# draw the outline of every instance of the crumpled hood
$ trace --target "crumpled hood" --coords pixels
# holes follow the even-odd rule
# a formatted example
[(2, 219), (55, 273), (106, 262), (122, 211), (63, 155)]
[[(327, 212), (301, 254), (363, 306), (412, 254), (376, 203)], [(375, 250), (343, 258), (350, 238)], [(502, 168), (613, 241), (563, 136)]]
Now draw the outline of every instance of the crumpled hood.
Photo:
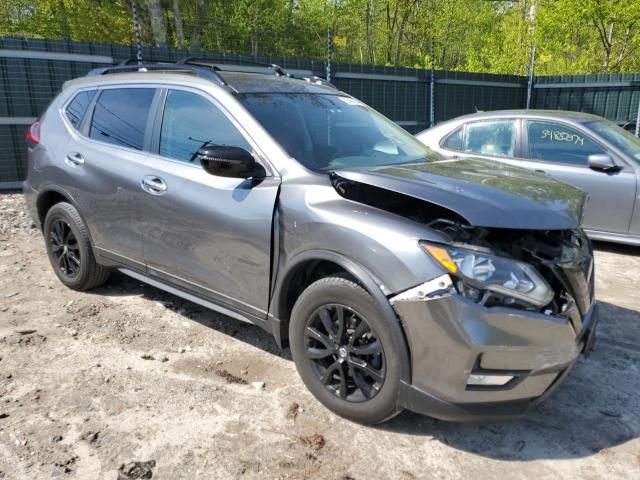
[(525, 169), (479, 159), (453, 159), (414, 164), (392, 166), (338, 170), (334, 172), (345, 179), (370, 185), (413, 197), (441, 206), (453, 211), (467, 220), (471, 225), (485, 227), (541, 230), (572, 229), (580, 226), (586, 194), (577, 188), (544, 175), (531, 172)]

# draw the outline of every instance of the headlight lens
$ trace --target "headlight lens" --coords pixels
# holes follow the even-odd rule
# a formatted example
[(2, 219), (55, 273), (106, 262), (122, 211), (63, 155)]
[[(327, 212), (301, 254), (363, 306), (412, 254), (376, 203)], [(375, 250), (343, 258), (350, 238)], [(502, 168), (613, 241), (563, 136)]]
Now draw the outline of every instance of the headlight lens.
[(537, 307), (542, 307), (553, 301), (554, 293), (541, 275), (531, 266), (525, 263), (503, 257), (493, 255), (480, 251), (452, 246), (433, 245), (425, 242), (421, 242), (421, 247), (454, 276), (462, 280), (474, 289), (485, 290), (520, 300)]

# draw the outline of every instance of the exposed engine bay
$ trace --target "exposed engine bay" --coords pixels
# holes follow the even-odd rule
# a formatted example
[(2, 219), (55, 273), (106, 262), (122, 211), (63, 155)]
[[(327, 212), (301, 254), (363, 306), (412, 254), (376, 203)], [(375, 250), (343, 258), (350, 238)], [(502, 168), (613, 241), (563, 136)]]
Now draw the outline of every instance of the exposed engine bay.
[(444, 235), (447, 244), (467, 252), (476, 250), (480, 256), (485, 254), (484, 265), (477, 263), (474, 267), (482, 276), (482, 268), (494, 268), (485, 258), (514, 260), (533, 267), (542, 277), (551, 291), (547, 298), (536, 303), (495, 289), (483, 289), (481, 285), (467, 280), (461, 275), (452, 274), (456, 291), (465, 297), (486, 307), (503, 306), (540, 312), (549, 315), (563, 315), (573, 308), (584, 314), (591, 305), (593, 297), (593, 264), (589, 248), (589, 241), (581, 229), (555, 230), (528, 230), (474, 226), (459, 214), (445, 207), (420, 199), (374, 186), (342, 178), (334, 174), (332, 178), (334, 186), (340, 195), (348, 199), (387, 211), (422, 224)]

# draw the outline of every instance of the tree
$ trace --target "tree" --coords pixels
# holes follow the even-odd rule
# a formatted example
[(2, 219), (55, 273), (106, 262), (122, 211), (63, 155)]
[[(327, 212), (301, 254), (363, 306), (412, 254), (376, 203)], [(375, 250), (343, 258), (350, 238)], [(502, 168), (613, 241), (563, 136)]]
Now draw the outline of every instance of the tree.
[(155, 47), (167, 47), (167, 29), (165, 21), (164, 11), (162, 6), (160, 0), (145, 0), (150, 17), (151, 30), (153, 35), (153, 42)]
[(173, 12), (174, 18), (177, 43), (178, 48), (182, 49), (185, 45), (184, 29), (183, 25), (181, 9), (179, 0), (173, 0)]
[[(187, 48), (196, 53), (202, 50), (325, 60), (327, 52), (327, 30), (342, 41), (334, 42), (333, 59), (338, 62), (381, 63), (400, 66), (430, 67), (432, 61), (438, 69), (517, 74), (527, 74), (531, 45), (536, 44), (536, 74), (604, 73), (640, 71), (640, 0), (618, 0), (233, 0), (136, 0), (141, 21), (142, 41), (148, 45)], [(134, 40), (130, 0), (11, 0), (0, 8), (0, 35), (95, 41), (111, 43), (132, 44)], [(435, 46), (433, 59), (429, 50), (432, 38)]]

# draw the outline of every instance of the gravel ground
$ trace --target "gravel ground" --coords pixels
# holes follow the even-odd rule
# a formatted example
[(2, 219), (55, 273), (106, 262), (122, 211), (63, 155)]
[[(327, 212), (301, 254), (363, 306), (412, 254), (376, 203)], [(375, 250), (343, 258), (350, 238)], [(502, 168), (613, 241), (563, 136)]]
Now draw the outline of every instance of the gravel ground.
[(209, 311), (115, 273), (105, 287), (85, 294), (63, 288), (49, 266), (40, 232), (32, 227), (20, 195), (2, 194), (0, 202), (0, 478), (76, 478), (80, 479), (181, 478), (324, 478), (328, 479), (501, 478), (640, 479), (640, 249), (599, 244), (597, 254), (597, 293), (603, 314), (595, 352), (578, 366), (555, 394), (524, 419), (505, 423), (454, 424), (406, 413), (377, 428), (362, 427), (332, 415), (313, 399), (298, 377), (288, 351), (281, 352), (264, 331)]

